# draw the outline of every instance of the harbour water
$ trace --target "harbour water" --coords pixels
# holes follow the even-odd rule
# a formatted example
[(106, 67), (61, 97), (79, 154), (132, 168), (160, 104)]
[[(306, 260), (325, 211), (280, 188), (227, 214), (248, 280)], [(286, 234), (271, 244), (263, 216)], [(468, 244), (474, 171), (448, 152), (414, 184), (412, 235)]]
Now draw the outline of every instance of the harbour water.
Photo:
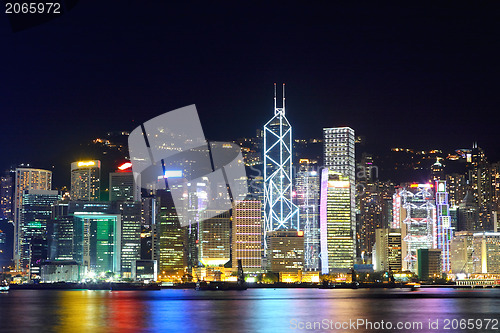
[(415, 293), (405, 289), (250, 289), (243, 291), (204, 291), (167, 289), (156, 291), (97, 291), (81, 290), (61, 291), (39, 290), (13, 290), (0, 294), (0, 332), (233, 332), (458, 332), (495, 332), (500, 330), (500, 289), (459, 289), (423, 288)]

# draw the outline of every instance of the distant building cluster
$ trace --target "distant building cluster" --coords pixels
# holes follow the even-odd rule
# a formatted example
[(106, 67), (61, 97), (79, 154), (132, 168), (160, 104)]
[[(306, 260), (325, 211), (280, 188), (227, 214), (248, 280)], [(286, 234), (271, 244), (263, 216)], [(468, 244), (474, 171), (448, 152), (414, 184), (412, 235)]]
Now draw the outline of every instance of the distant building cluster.
[[(461, 149), (446, 155), (438, 150), (420, 151), (404, 148), (393, 148), (388, 158), (361, 151), (365, 140), (348, 127), (324, 127), (321, 139), (298, 140), (293, 138), (292, 126), (286, 118), (285, 105), (276, 106), (276, 96), (274, 115), (257, 133), (256, 137), (234, 140), (241, 146), (248, 177), (248, 196), (243, 200), (235, 200), (229, 210), (209, 211), (210, 185), (202, 176), (198, 182), (185, 185), (186, 210), (176, 207), (172, 195), (173, 187), (159, 190), (143, 189), (135, 183), (130, 161), (111, 165), (98, 159), (68, 162), (69, 188), (53, 189), (52, 171), (21, 165), (8, 171), (0, 180), (0, 265), (22, 275), (25, 280), (48, 282), (106, 279), (157, 280), (173, 282), (235, 280), (239, 261), (249, 280), (264, 281), (272, 277), (285, 282), (296, 281), (319, 282), (320, 276), (333, 281), (346, 281), (348, 275), (355, 271), (379, 273), (380, 277), (417, 275), (421, 280), (433, 280), (451, 277), (463, 278), (475, 274), (500, 274), (500, 235), (497, 218), (500, 195), (500, 163), (490, 163), (482, 149), (475, 143), (471, 149)], [(113, 147), (124, 148), (109, 140), (97, 139), (93, 142), (107, 149)], [(103, 175), (103, 164), (112, 171)], [(397, 183), (393, 180), (401, 176), (406, 179)], [(104, 176), (109, 183), (106, 189), (103, 183)]]

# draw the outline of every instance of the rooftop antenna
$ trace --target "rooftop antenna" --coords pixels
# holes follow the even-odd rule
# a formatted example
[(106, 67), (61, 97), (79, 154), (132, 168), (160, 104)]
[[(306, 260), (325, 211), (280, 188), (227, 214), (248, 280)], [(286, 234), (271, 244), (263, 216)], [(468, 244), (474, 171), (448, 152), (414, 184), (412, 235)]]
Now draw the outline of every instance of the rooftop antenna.
[(276, 83), (274, 83), (274, 108), (276, 111)]
[(283, 104), (282, 109), (283, 107), (283, 114), (285, 111), (285, 85), (283, 82)]

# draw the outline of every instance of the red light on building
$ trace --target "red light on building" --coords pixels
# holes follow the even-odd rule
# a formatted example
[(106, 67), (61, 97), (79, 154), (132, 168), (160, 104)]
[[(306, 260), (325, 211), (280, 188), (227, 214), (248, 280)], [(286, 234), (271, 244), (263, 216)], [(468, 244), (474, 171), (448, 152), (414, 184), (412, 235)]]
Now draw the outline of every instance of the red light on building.
[(130, 162), (126, 162), (124, 163), (118, 167), (118, 170), (122, 171), (126, 171), (132, 167), (132, 163)]

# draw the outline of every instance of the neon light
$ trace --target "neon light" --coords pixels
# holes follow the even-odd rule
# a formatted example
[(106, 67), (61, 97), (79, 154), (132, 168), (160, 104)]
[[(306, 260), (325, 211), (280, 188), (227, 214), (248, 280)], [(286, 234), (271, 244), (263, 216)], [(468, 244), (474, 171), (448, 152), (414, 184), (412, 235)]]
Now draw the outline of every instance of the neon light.
[(95, 165), (95, 162), (93, 161), (79, 161), (77, 165), (78, 167), (93, 166)]
[(181, 178), (183, 176), (182, 171), (183, 170), (166, 170), (164, 174), (164, 178)]
[(117, 168), (120, 170), (124, 170), (128, 169), (132, 167), (132, 163), (130, 162), (126, 162), (124, 163)]
[(349, 188), (350, 186), (350, 182), (348, 181), (328, 181), (328, 187), (341, 188)]

